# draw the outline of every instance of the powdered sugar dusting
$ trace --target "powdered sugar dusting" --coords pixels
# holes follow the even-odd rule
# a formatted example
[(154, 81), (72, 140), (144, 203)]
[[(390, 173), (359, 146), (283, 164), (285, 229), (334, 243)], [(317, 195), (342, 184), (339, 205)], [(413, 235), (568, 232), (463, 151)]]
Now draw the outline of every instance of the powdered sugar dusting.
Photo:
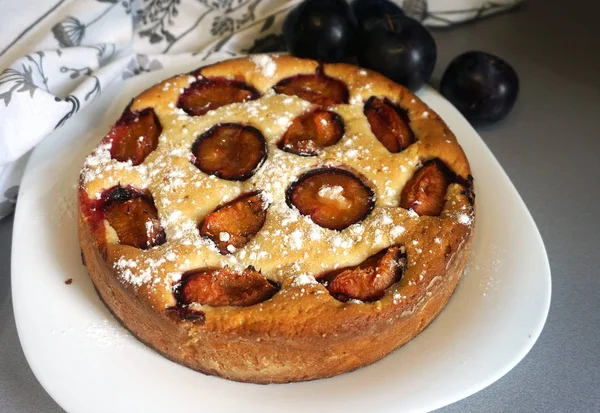
[(138, 261), (131, 259), (126, 259), (122, 257), (114, 263), (114, 267), (117, 271), (119, 278), (124, 281), (136, 287), (140, 286), (151, 281), (153, 277), (152, 272), (146, 269), (141, 269), (141, 271), (135, 271), (138, 267)]
[(105, 318), (100, 321), (91, 323), (86, 327), (85, 331), (86, 335), (93, 343), (95, 345), (102, 348), (115, 347), (122, 347), (125, 342), (132, 336), (123, 328), (117, 324), (115, 320)]
[(277, 69), (277, 66), (275, 62), (271, 57), (267, 55), (260, 54), (258, 55), (251, 55), (250, 59), (257, 67), (260, 71), (263, 76), (268, 77), (273, 77)]
[(315, 278), (314, 276), (306, 274), (301, 274), (297, 276), (296, 276), (292, 284), (292, 286), (298, 286), (313, 285), (318, 283)]
[[(105, 180), (105, 187), (111, 187), (120, 183), (119, 176), (122, 173), (133, 173), (141, 182), (141, 187), (146, 188), (148, 181), (148, 167), (142, 164), (134, 166), (131, 161), (121, 162), (112, 159), (110, 151), (112, 146), (111, 142), (104, 142), (99, 145), (94, 152), (87, 157), (81, 172), (81, 177), (84, 184), (88, 184), (97, 180)], [(98, 192), (92, 195), (98, 198), (102, 195)]]
[(290, 235), (290, 247), (293, 249), (301, 249), (303, 245), (303, 233), (299, 230), (294, 230)]
[(315, 225), (311, 225), (310, 230), (308, 235), (310, 240), (313, 241), (317, 241), (323, 238), (323, 234), (324, 230), (321, 228)]
[(398, 304), (407, 298), (404, 294), (403, 296), (400, 292), (395, 292), (393, 295), (393, 304)]
[(87, 183), (99, 177), (102, 177), (102, 172), (101, 167), (107, 165), (111, 160), (111, 155), (110, 150), (112, 146), (112, 142), (107, 142), (99, 145), (95, 151), (86, 158), (82, 172), (83, 183)]
[[(463, 276), (470, 274), (479, 278), (479, 290), (482, 296), (486, 297), (498, 290), (502, 277), (498, 277), (503, 265), (502, 257), (505, 257), (505, 252), (501, 250), (494, 244), (490, 244), (481, 248), (480, 251), (483, 251), (484, 256), (475, 255), (474, 249), (463, 272)], [(477, 274), (472, 274), (474, 272)]]
[(418, 212), (417, 214), (412, 208), (408, 210), (408, 214), (410, 218), (415, 219), (419, 218)]
[(396, 225), (391, 229), (390, 234), (393, 237), (391, 238), (396, 238), (403, 234), (405, 232), (405, 228), (403, 226), (399, 225)]
[(344, 188), (337, 185), (334, 186), (330, 185), (324, 185), (319, 189), (318, 194), (321, 197), (326, 198), (345, 204), (349, 201), (343, 196)]
[(108, 163), (111, 159), (110, 150), (112, 146), (112, 142), (107, 142), (99, 145), (95, 151), (87, 157), (85, 162), (84, 167), (94, 167)]
[(471, 217), (468, 215), (464, 213), (460, 213), (459, 215), (458, 213), (457, 219), (458, 223), (462, 224), (463, 225), (470, 225), (471, 223)]

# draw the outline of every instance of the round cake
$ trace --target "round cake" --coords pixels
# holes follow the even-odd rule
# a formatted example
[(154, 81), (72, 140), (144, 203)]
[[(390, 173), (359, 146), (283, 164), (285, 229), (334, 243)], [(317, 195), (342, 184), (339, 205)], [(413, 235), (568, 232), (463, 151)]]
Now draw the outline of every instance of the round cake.
[(474, 229), (474, 192), (468, 162), (454, 135), (437, 114), (405, 88), (376, 73), (346, 64), (326, 64), (284, 56), (257, 55), (223, 62), (165, 80), (136, 96), (87, 160), (81, 172), (79, 188), (79, 236), (83, 260), (103, 303), (134, 336), (171, 360), (204, 373), (239, 381), (262, 383), (283, 383), (329, 377), (371, 364), (408, 342), (433, 320), (451, 297), (465, 266)]

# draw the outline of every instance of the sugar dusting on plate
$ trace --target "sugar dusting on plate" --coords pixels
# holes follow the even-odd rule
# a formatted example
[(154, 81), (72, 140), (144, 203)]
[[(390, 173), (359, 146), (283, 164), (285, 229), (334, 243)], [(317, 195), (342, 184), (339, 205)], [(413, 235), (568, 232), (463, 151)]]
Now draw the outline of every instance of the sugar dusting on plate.
[(503, 265), (503, 261), (501, 257), (505, 255), (504, 251), (500, 251), (496, 245), (491, 244), (483, 248), (487, 256), (485, 261), (478, 260), (473, 251), (463, 272), (463, 276), (465, 276), (471, 272), (474, 271), (480, 274), (479, 290), (484, 297), (490, 293), (497, 290), (500, 284), (501, 277), (498, 276)]
[(131, 337), (130, 333), (119, 325), (114, 319), (103, 318), (103, 319), (97, 322), (93, 322), (88, 325), (85, 330), (86, 336), (96, 346), (104, 348), (109, 347), (122, 347), (126, 340)]

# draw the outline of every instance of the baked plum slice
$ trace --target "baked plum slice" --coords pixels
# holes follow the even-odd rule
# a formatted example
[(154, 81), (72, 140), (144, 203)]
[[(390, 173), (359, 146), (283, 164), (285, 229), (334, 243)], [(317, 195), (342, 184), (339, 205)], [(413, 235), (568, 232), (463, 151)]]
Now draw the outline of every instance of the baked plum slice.
[(407, 263), (405, 254), (402, 247), (398, 246), (392, 246), (373, 255), (357, 266), (342, 269), (331, 272), (319, 278), (320, 281), (326, 283), (326, 287), (332, 296), (341, 301), (346, 301), (350, 299), (356, 299), (362, 301), (374, 301), (379, 299), (383, 296), (386, 289), (400, 280)]
[(103, 196), (104, 200), (102, 210), (105, 218), (117, 234), (120, 243), (142, 249), (148, 249), (154, 246), (164, 243), (166, 239), (165, 233), (161, 225), (157, 210), (150, 195), (143, 194), (131, 188), (119, 186), (109, 190)]
[(133, 165), (140, 165), (150, 153), (155, 150), (158, 144), (159, 137), (162, 131), (162, 127), (158, 118), (152, 108), (147, 108), (138, 112), (131, 112), (128, 107), (108, 134), (106, 139), (111, 142), (111, 147), (110, 152), (112, 158), (122, 162), (131, 161)]
[(254, 100), (260, 98), (260, 93), (252, 87), (240, 81), (229, 80), (224, 78), (203, 78), (196, 81), (186, 88), (184, 90), (178, 98), (177, 107), (182, 109), (190, 115), (195, 116), (203, 115), (210, 111), (229, 104)]
[(263, 227), (267, 214), (264, 201), (257, 192), (244, 195), (226, 204), (221, 206), (207, 216), (199, 226), (200, 235), (208, 237), (215, 243), (221, 254), (228, 254), (236, 249), (244, 247), (257, 232)]
[(381, 99), (374, 96), (367, 100), (364, 106), (364, 113), (371, 127), (371, 130), (375, 136), (384, 146), (390, 153), (396, 153), (405, 149), (415, 141), (415, 137), (413, 132), (409, 125), (410, 121), (406, 111), (390, 102), (388, 99)]
[(309, 216), (318, 226), (333, 230), (341, 230), (364, 219), (372, 210), (375, 204), (373, 191), (358, 178), (349, 171), (337, 168), (321, 168), (304, 173), (288, 189), (286, 194), (288, 205), (296, 207), (301, 214)]
[(261, 132), (252, 126), (229, 123), (215, 125), (197, 139), (192, 147), (193, 156), (192, 163), (203, 172), (223, 179), (235, 181), (243, 181), (251, 177), (262, 164), (267, 156), (266, 142)]
[(277, 83), (273, 88), (276, 93), (299, 97), (314, 104), (322, 106), (330, 106), (336, 104), (348, 103), (349, 92), (347, 86), (341, 81), (327, 76), (320, 72), (315, 74), (298, 75), (286, 78)]
[(453, 180), (453, 174), (445, 164), (440, 159), (436, 158), (424, 163), (422, 167), (418, 170), (405, 185), (401, 192), (400, 207), (407, 209), (412, 208), (418, 215), (439, 216), (444, 208), (446, 192), (449, 185)]
[(344, 133), (344, 123), (341, 117), (337, 113), (319, 109), (300, 116), (296, 118), (278, 143), (278, 147), (282, 150), (303, 156), (314, 156), (318, 154), (319, 150), (337, 143), (342, 137)]
[(219, 269), (205, 269), (193, 271), (184, 275), (181, 281), (175, 288), (175, 294), (181, 304), (186, 305), (194, 303), (216, 307), (223, 306), (251, 306), (271, 298), (279, 289), (251, 266), (240, 272), (227, 267)]

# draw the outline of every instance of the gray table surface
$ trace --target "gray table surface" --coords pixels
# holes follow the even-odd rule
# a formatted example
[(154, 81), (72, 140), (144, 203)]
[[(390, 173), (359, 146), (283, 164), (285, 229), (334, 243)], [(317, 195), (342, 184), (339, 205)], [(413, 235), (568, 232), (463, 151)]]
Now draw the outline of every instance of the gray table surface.
[[(438, 80), (449, 61), (459, 53), (469, 50), (485, 50), (502, 56), (514, 66), (521, 78), (521, 92), (514, 110), (506, 120), (479, 131), (518, 189), (539, 227), (549, 255), (553, 286), (552, 303), (547, 323), (537, 343), (523, 361), (503, 378), (480, 392), (439, 411), (444, 413), (457, 412), (600, 412), (600, 269), (596, 263), (600, 244), (600, 215), (597, 211), (600, 200), (600, 70), (600, 1), (529, 0), (518, 10), (480, 22), (434, 33), (439, 48), (439, 61), (434, 75)], [(0, 221), (0, 412), (22, 413), (37, 412), (57, 413), (63, 411), (40, 386), (26, 362), (17, 337), (10, 290), (10, 249), (13, 226), (11, 217)]]

